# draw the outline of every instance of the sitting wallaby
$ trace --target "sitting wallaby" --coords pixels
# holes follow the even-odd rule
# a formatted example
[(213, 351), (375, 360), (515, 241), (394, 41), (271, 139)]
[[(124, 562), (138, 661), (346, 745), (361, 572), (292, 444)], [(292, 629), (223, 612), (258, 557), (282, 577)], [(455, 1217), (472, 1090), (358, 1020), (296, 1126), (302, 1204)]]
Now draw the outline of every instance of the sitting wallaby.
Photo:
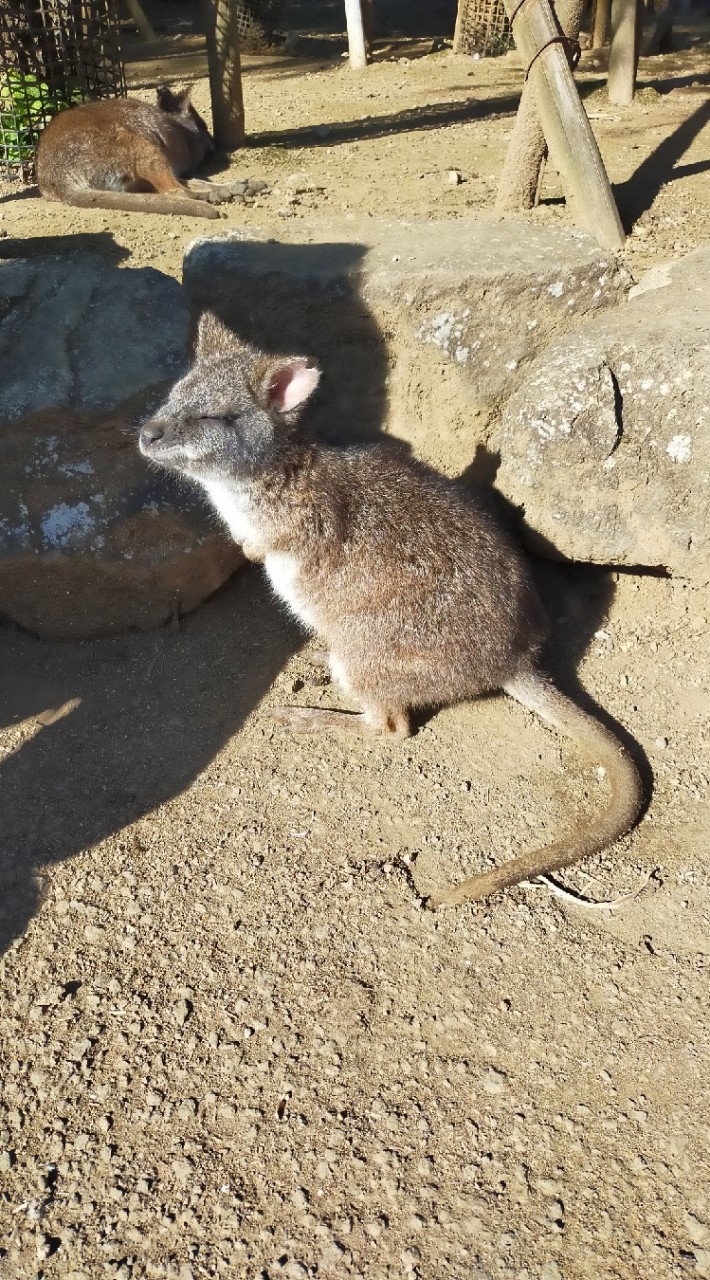
[(37, 154), (37, 179), (42, 196), (77, 206), (217, 218), (220, 214), (212, 205), (225, 202), (244, 191), (245, 184), (219, 184), (196, 180), (181, 182), (181, 176), (192, 173), (215, 148), (204, 120), (190, 103), (190, 89), (175, 93), (166, 84), (157, 89), (157, 106), (133, 99), (107, 99), (80, 105), (57, 114), (41, 134)]
[(302, 732), (329, 726), (373, 734), (408, 735), (412, 709), (446, 705), (501, 689), (577, 742), (608, 772), (612, 799), (598, 820), (580, 822), (571, 836), (517, 858), (428, 899), (431, 907), (483, 898), (502, 888), (558, 869), (599, 851), (628, 831), (637, 819), (643, 798), (639, 774), (618, 738), (556, 689), (536, 663), (548, 627), (545, 613), (522, 554), (472, 492), (380, 442), (339, 447), (318, 442), (299, 422), (299, 412), (316, 387), (321, 373), (305, 357), (269, 357), (243, 343), (208, 312), (200, 319), (194, 364), (140, 433), (140, 450), (148, 458), (200, 484), (249, 559), (262, 560), (273, 588), (303, 624), (327, 643), (332, 677), (360, 709), (360, 714), (303, 707), (277, 708), (276, 719)]

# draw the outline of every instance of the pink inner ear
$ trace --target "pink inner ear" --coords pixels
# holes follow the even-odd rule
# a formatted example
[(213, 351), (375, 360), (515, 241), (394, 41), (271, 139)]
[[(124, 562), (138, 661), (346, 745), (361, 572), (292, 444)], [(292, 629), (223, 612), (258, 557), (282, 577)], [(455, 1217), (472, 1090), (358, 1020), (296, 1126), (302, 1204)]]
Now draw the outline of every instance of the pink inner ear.
[(320, 370), (308, 365), (306, 360), (296, 360), (279, 366), (273, 373), (269, 381), (269, 406), (279, 413), (284, 413), (292, 410), (303, 404), (316, 388), (320, 377)]

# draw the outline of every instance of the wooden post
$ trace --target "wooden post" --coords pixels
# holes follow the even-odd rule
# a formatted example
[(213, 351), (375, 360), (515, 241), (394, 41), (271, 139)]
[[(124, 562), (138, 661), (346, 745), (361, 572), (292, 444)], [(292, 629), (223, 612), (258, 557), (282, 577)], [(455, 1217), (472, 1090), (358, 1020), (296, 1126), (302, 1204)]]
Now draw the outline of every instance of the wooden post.
[(514, 37), (532, 84), (545, 138), (552, 161), (560, 173), (567, 201), (573, 206), (574, 214), (605, 248), (612, 250), (624, 246), (625, 236), (601, 157), (590, 125), (579, 98), (563, 44), (559, 42), (560, 32), (548, 0), (504, 0), (506, 10), (513, 26)]
[(672, 31), (674, 19), (677, 11), (675, 0), (669, 0), (655, 15), (652, 25), (645, 36), (642, 43), (642, 56), (652, 56), (660, 53), (665, 41), (669, 38)]
[(244, 144), (245, 126), (241, 76), (239, 37), (235, 0), (201, 0), (206, 32), (214, 141), (219, 150), (230, 151)]
[(594, 50), (601, 48), (606, 44), (608, 38), (610, 15), (610, 0), (596, 0), (594, 11), (594, 18), (591, 48)]
[(369, 63), (371, 59), (374, 43), (374, 0), (361, 0), (362, 8), (363, 25), (366, 51), (366, 55)]
[(455, 25), (452, 50), (455, 54), (463, 52), (462, 48), (464, 11), (468, 0), (459, 0)]
[(633, 100), (638, 59), (640, 25), (639, 0), (612, 0), (611, 9), (611, 23), (612, 31), (608, 75), (608, 89), (609, 101), (614, 105), (629, 105)]
[[(498, 212), (530, 210), (538, 202), (543, 164), (547, 154), (547, 148), (537, 108), (532, 83), (525, 81), (497, 192), (495, 207)], [(561, 29), (570, 40), (577, 41), (586, 0), (557, 0), (556, 11)]]
[(349, 60), (351, 69), (363, 69), (367, 64), (368, 60), (365, 37), (365, 32), (361, 0), (345, 0), (345, 4), (349, 51)]

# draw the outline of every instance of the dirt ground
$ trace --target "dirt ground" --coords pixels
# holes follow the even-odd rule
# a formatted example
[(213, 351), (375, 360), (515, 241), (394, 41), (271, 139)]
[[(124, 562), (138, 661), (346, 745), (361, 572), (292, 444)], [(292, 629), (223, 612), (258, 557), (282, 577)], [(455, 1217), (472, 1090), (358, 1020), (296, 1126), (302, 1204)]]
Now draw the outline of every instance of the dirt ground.
[[(431, 914), (420, 903), (433, 888), (551, 837), (603, 801), (603, 786), (572, 749), (503, 697), (438, 713), (408, 743), (291, 739), (267, 719), (270, 704), (338, 702), (309, 659), (310, 647), (271, 599), (257, 568), (243, 572), (197, 612), (163, 631), (61, 646), (0, 627), (0, 946), (0, 1275), (5, 1280), (196, 1280), (201, 1277), (464, 1280), (709, 1280), (710, 1270), (710, 1119), (708, 1064), (710, 606), (690, 584), (658, 576), (538, 565), (555, 626), (549, 666), (569, 691), (581, 686), (631, 734), (652, 795), (644, 821), (612, 851), (568, 872), (563, 882), (590, 899), (621, 900), (614, 910), (579, 906), (540, 887), (521, 887), (487, 904)], [(490, 209), (521, 84), (515, 58), (473, 62), (405, 36), (381, 45), (380, 62), (355, 77), (323, 39), (309, 57), (244, 60), (249, 148), (233, 157), (229, 172), (270, 181), (272, 192), (214, 224), (72, 210), (2, 188), (3, 252), (67, 252), (90, 245), (116, 258), (179, 275), (184, 246), (207, 229), (254, 228), (318, 238), (319, 218), (336, 213), (453, 217)], [(707, 22), (683, 29), (680, 51), (641, 63), (642, 92), (630, 109), (610, 108), (592, 56), (582, 62), (581, 84), (624, 215), (634, 226), (624, 257), (635, 275), (708, 239), (710, 64)], [(200, 40), (175, 33), (130, 70), (142, 93), (159, 75), (194, 79), (197, 106), (208, 106)], [(536, 220), (567, 219), (550, 172)], [(291, 174), (306, 174), (305, 190), (294, 196)], [(465, 181), (451, 187), (446, 169), (459, 168)]]

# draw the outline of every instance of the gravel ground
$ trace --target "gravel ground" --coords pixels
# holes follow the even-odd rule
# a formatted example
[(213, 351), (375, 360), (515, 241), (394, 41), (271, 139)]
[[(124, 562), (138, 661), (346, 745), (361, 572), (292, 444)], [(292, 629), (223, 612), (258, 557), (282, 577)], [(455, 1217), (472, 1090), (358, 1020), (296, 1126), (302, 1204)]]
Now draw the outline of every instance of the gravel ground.
[[(538, 566), (557, 629), (549, 664), (568, 689), (580, 684), (632, 734), (654, 790), (647, 815), (631, 837), (564, 877), (569, 888), (600, 901), (623, 899), (614, 910), (578, 906), (538, 888), (519, 888), (486, 905), (427, 914), (420, 899), (434, 887), (551, 836), (603, 801), (602, 784), (573, 751), (505, 698), (439, 713), (405, 744), (291, 739), (268, 721), (269, 703), (338, 701), (254, 569), (242, 573), (197, 613), (160, 632), (61, 646), (0, 627), (0, 943), (0, 1275), (5, 1280), (196, 1280), (200, 1277), (464, 1280), (654, 1280), (710, 1278), (710, 1206), (707, 973), (710, 948), (708, 600), (689, 584), (660, 577)], [(223, 226), (279, 226), (283, 206), (317, 239), (321, 211), (456, 215), (490, 205), (521, 78), (512, 59), (470, 65), (443, 53), (406, 61), (384, 61), (356, 80), (331, 62), (247, 61), (247, 111), (259, 143), (233, 160), (232, 173), (270, 180), (273, 194), (229, 210)], [(647, 209), (626, 253), (633, 272), (697, 244), (707, 235), (707, 43), (642, 66), (642, 76), (670, 89), (623, 112), (599, 104), (596, 123), (612, 175)], [(8, 252), (87, 245), (176, 274), (195, 223), (74, 211), (23, 198), (0, 205)], [(284, 204), (285, 176), (306, 171), (313, 187)], [(532, 215), (546, 221), (567, 216), (549, 203)], [(133, 76), (146, 82), (156, 67), (135, 64)], [(467, 179), (455, 188), (445, 180), (451, 166)]]

